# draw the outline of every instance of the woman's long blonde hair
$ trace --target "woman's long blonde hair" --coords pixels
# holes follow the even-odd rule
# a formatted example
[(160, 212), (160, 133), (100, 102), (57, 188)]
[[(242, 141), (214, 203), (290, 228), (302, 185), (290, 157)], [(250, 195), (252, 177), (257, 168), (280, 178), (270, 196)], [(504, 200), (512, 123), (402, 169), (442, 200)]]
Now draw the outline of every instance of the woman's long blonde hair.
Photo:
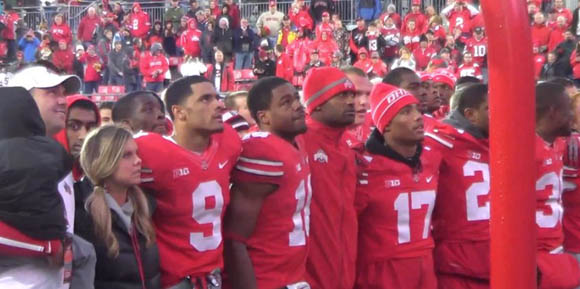
[[(80, 163), (85, 173), (94, 184), (94, 190), (86, 201), (86, 206), (93, 220), (95, 233), (106, 245), (109, 257), (117, 257), (119, 253), (119, 244), (115, 236), (112, 231), (112, 223), (111, 212), (105, 200), (105, 183), (113, 174), (117, 168), (120, 160), (123, 156), (125, 144), (132, 138), (131, 133), (125, 129), (115, 125), (107, 125), (92, 131), (85, 140), (81, 152), (80, 159)], [(134, 207), (134, 212), (132, 218), (132, 222), (140, 233), (145, 237), (147, 247), (153, 245), (155, 238), (154, 229), (151, 222), (149, 206), (146, 198), (142, 190), (137, 186), (132, 186), (128, 192), (128, 198), (132, 203)]]

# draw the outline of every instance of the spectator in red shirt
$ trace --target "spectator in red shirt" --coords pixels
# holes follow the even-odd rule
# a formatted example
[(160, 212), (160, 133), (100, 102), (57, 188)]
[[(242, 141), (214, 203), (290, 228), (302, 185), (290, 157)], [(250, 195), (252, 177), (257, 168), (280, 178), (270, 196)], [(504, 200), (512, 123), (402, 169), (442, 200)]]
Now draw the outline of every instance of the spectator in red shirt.
[(572, 14), (570, 10), (565, 7), (564, 2), (563, 0), (554, 0), (554, 10), (556, 11), (557, 17), (562, 16), (566, 19), (566, 28), (567, 26), (568, 28), (572, 21)]
[(416, 25), (415, 20), (412, 19), (406, 22), (407, 24), (402, 32), (402, 37), (404, 46), (408, 48), (411, 51), (413, 51), (419, 46), (420, 36), (422, 34), (420, 29), (418, 29)]
[(155, 21), (151, 29), (148, 34), (147, 39), (148, 44), (149, 48), (153, 43), (163, 43), (163, 29), (161, 21), (157, 20), (158, 21)]
[(469, 33), (471, 30), (471, 19), (480, 12), (474, 7), (468, 4), (463, 1), (456, 1), (455, 3), (448, 6), (441, 11), (441, 15), (445, 16), (450, 20), (449, 29), (452, 31), (457, 27), (461, 28), (462, 33)]
[(392, 3), (387, 6), (386, 12), (382, 14), (379, 18), (380, 19), (385, 23), (387, 22), (387, 18), (391, 18), (396, 27), (396, 28), (401, 29), (401, 19), (400, 15), (396, 12), (396, 6)]
[(59, 47), (53, 54), (52, 63), (59, 69), (61, 73), (69, 74), (73, 74), (73, 68), (74, 56), (72, 50), (68, 46), (67, 42), (62, 39), (58, 43)]
[(5, 15), (0, 15), (0, 20), (6, 27), (1, 31), (0, 35), (2, 39), (6, 40), (7, 50), (7, 54), (6, 56), (8, 60), (14, 60), (16, 56), (17, 45), (16, 41), (15, 24), (18, 20), (20, 18), (18, 13), (12, 9), (12, 7), (9, 3), (5, 3)]
[(195, 58), (201, 56), (201, 48), (200, 43), (202, 35), (201, 31), (197, 29), (196, 23), (195, 19), (190, 19), (186, 22), (188, 27), (179, 39), (178, 45), (183, 48), (185, 54)]
[(130, 30), (132, 36), (138, 38), (144, 38), (147, 34), (151, 26), (149, 15), (145, 12), (141, 10), (141, 6), (138, 2), (134, 2), (132, 7), (132, 11), (129, 16), (129, 20)]
[(534, 16), (534, 22), (532, 26), (532, 41), (536, 44), (538, 51), (536, 52), (542, 53), (546, 52), (550, 38), (551, 31), (545, 24), (545, 19), (543, 13), (537, 12)]
[(320, 60), (325, 66), (329, 66), (331, 63), (331, 59), (334, 52), (339, 50), (338, 46), (334, 40), (329, 36), (331, 34), (327, 31), (321, 31), (321, 38), (313, 43), (313, 48), (318, 51), (319, 56)]
[(422, 35), (420, 39), (419, 47), (416, 48), (413, 52), (413, 56), (416, 62), (416, 70), (419, 71), (425, 70), (425, 69), (429, 63), (429, 62), (433, 56), (437, 54), (435, 50), (432, 48), (428, 47), (428, 40), (426, 36)]
[(64, 21), (64, 17), (63, 15), (59, 13), (54, 17), (54, 21), (52, 26), (50, 30), (50, 34), (53, 40), (59, 42), (63, 39), (69, 46), (72, 42), (72, 34), (69, 25)]
[(81, 56), (80, 61), (84, 64), (85, 68), (84, 75), (84, 94), (91, 94), (97, 91), (98, 86), (101, 79), (101, 73), (103, 66), (102, 60), (97, 56), (94, 45), (90, 45), (85, 53)]
[(83, 44), (85, 48), (94, 43), (93, 41), (93, 37), (96, 32), (97, 27), (102, 24), (102, 19), (96, 14), (96, 10), (94, 7), (90, 7), (87, 11), (87, 15), (83, 17), (78, 27), (77, 33), (77, 37)]
[(558, 16), (557, 21), (557, 26), (553, 28), (553, 29), (550, 34), (550, 37), (548, 45), (548, 51), (553, 51), (556, 46), (565, 40), (564, 34), (567, 30), (566, 18), (563, 16)]
[(373, 65), (371, 61), (368, 56), (368, 51), (364, 48), (360, 48), (358, 54), (358, 60), (355, 62), (353, 66), (358, 68), (368, 74), (368, 73), (372, 71), (373, 67)]
[(292, 83), (293, 73), (292, 60), (284, 51), (284, 47), (281, 45), (277, 45), (275, 49), (275, 53), (277, 58), (276, 67), (276, 76), (284, 79)]
[(433, 41), (437, 42), (441, 47), (445, 42), (447, 33), (445, 27), (442, 25), (443, 21), (441, 17), (437, 15), (430, 18), (429, 23), (429, 28), (433, 33)]
[(151, 91), (160, 92), (163, 88), (163, 82), (165, 78), (165, 75), (169, 68), (169, 64), (167, 59), (164, 55), (162, 45), (159, 43), (155, 43), (151, 46), (150, 53), (145, 53), (140, 61), (140, 69), (143, 76), (146, 87), (146, 89)]
[(299, 0), (291, 5), (291, 10), (289, 16), (293, 24), (298, 28), (313, 30), (314, 28), (314, 22), (309, 12), (309, 8), (305, 5), (303, 0)]
[(387, 66), (380, 58), (378, 51), (373, 51), (371, 54), (371, 58), (372, 68), (370, 72), (371, 73), (378, 77), (382, 78), (387, 74), (388, 70)]
[(408, 28), (408, 23), (412, 20), (414, 20), (416, 28), (419, 32), (419, 34), (425, 31), (427, 27), (427, 20), (424, 14), (420, 11), (421, 5), (421, 0), (412, 0), (412, 3), (411, 12), (407, 14), (404, 18), (402, 25), (402, 26), (404, 30), (407, 26)]
[(322, 13), (322, 21), (316, 27), (315, 36), (317, 40), (319, 40), (323, 31), (328, 33), (328, 35), (332, 35), (333, 30), (333, 26), (330, 22), (330, 16), (329, 12), (326, 11)]

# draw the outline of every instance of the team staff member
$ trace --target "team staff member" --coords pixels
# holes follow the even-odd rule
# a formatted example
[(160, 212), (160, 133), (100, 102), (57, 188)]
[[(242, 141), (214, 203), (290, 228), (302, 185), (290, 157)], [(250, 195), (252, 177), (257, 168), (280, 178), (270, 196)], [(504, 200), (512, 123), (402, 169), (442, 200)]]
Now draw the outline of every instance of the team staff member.
[(424, 137), (423, 118), (417, 107), (418, 103), (417, 99), (407, 91), (387, 84), (380, 83), (374, 87), (370, 98), (372, 118), (376, 127), (366, 144), (367, 152), (364, 157), (368, 162), (360, 175), (356, 198), (356, 204), (359, 220), (359, 241), (357, 261), (357, 278), (355, 288), (383, 288), (436, 289), (437, 285), (434, 269), (432, 251), (434, 244), (430, 233), (431, 214), (435, 203), (440, 159), (439, 154), (427, 146), (421, 145)]
[(355, 270), (357, 224), (354, 206), (354, 195), (356, 184), (356, 169), (354, 152), (351, 151), (341, 137), (349, 126), (353, 124), (355, 117), (354, 99), (355, 87), (342, 71), (334, 67), (312, 68), (304, 82), (304, 101), (306, 105), (308, 131), (305, 135), (306, 145), (312, 177), (312, 190), (313, 198), (311, 208), (311, 242), (307, 265), (308, 281), (313, 288), (336, 289), (353, 287)]

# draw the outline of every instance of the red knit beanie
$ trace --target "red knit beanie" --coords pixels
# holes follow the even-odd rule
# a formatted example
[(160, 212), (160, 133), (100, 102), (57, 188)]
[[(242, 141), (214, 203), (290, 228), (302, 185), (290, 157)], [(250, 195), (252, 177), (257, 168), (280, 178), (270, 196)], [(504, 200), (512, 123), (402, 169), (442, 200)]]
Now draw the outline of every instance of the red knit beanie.
[(420, 78), (422, 82), (428, 81), (432, 81), (433, 77), (434, 76), (430, 73), (425, 71), (419, 71), (421, 72), (417, 72), (417, 73)]
[(323, 104), (336, 95), (343, 92), (348, 91), (356, 92), (354, 85), (340, 69), (333, 67), (323, 67), (319, 68), (314, 68), (309, 71), (306, 76), (303, 87), (304, 101), (306, 108), (306, 112), (309, 114), (317, 107)]
[(452, 73), (445, 69), (436, 69), (432, 74), (433, 82), (436, 83), (443, 83), (448, 85), (452, 90), (455, 86), (456, 78)]
[(371, 115), (373, 121), (378, 130), (382, 133), (384, 129), (398, 113), (402, 108), (410, 104), (418, 104), (418, 101), (412, 94), (405, 90), (385, 83), (379, 83), (372, 89), (370, 97)]

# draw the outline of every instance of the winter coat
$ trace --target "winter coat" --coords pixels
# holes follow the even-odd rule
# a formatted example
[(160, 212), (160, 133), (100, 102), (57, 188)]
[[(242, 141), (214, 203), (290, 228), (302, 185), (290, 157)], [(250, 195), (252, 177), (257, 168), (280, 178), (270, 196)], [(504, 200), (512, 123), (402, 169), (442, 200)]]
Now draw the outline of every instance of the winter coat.
[(101, 72), (104, 66), (102, 61), (98, 55), (92, 56), (87, 53), (84, 53), (80, 60), (84, 65), (84, 82), (93, 82), (101, 80)]
[[(225, 69), (223, 62), (222, 64), (221, 83), (220, 81), (221, 86), (218, 90), (221, 92), (227, 92), (234, 91), (234, 84), (235, 80), (234, 78), (233, 67), (231, 63), (225, 64)], [(215, 83), (215, 64), (210, 64), (207, 66), (207, 70), (205, 74), (205, 77), (210, 80), (212, 84)]]
[(404, 45), (411, 51), (413, 51), (419, 46), (421, 31), (417, 29), (410, 31), (406, 29), (404, 29), (402, 33), (402, 39), (403, 45)]
[(332, 60), (332, 56), (335, 52), (339, 50), (338, 46), (334, 40), (330, 38), (329, 38), (325, 41), (321, 40), (315, 41), (312, 45), (313, 49), (317, 49), (319, 54), (319, 58), (321, 62), (323, 62), (326, 66), (330, 65)]
[(213, 37), (213, 31), (205, 30), (202, 32), (201, 41), (201, 49), (202, 53), (201, 57), (202, 57), (204, 63), (213, 63), (214, 61), (214, 52), (213, 48), (215, 44)]
[[(165, 74), (169, 68), (169, 64), (167, 58), (161, 53), (155, 56), (148, 52), (144, 54), (144, 55), (140, 61), (140, 71), (144, 78), (144, 82), (161, 82), (165, 79)], [(157, 71), (161, 71), (155, 76), (154, 73)]]
[(545, 63), (542, 67), (541, 73), (540, 74), (540, 78), (544, 80), (547, 80), (552, 78), (556, 76), (554, 63), (550, 64), (551, 63)]
[(275, 75), (276, 67), (276, 63), (272, 60), (268, 58), (264, 60), (258, 59), (255, 61), (254, 68), (253, 72), (258, 78), (259, 79), (270, 76), (274, 76)]
[[(134, 2), (132, 10), (129, 17), (130, 31), (132, 36), (135, 37), (141, 38), (145, 37), (150, 29), (151, 25), (150, 19), (148, 14), (141, 10), (141, 6), (138, 2)], [(134, 8), (138, 8), (138, 12), (134, 12)]]
[(167, 8), (167, 11), (165, 12), (165, 16), (164, 18), (165, 22), (171, 21), (173, 25), (173, 27), (179, 27), (181, 19), (185, 14), (184, 10), (180, 7), (178, 6), (177, 8), (173, 7)]
[(413, 56), (416, 61), (416, 69), (419, 71), (425, 70), (425, 69), (428, 65), (432, 57), (436, 55), (437, 54), (435, 50), (433, 48), (429, 48), (429, 47), (425, 48), (417, 47), (413, 52)]
[(194, 57), (200, 57), (202, 49), (200, 43), (201, 45), (202, 32), (196, 28), (196, 22), (193, 18), (188, 21), (188, 28), (180, 37), (178, 42), (178, 46), (183, 47), (185, 55), (188, 55)]
[(289, 12), (289, 17), (293, 25), (298, 28), (308, 29), (309, 30), (313, 30), (314, 26), (314, 22), (310, 14), (308, 7), (305, 6), (303, 9), (296, 11), (298, 12), (292, 11)]
[(539, 24), (534, 24), (531, 29), (532, 31), (532, 41), (534, 44), (542, 52), (546, 50), (550, 39), (551, 30), (548, 27), (543, 24), (537, 25)]
[(72, 74), (73, 72), (73, 67), (74, 59), (75, 57), (71, 49), (61, 50), (59, 49), (54, 52), (53, 53), (52, 63), (64, 73), (67, 74)]
[(93, 17), (92, 18), (87, 15), (83, 17), (78, 27), (77, 32), (77, 37), (80, 41), (84, 42), (88, 42), (92, 41), (93, 37), (98, 26), (102, 24), (102, 22), (101, 18), (97, 16)]
[(294, 73), (292, 65), (292, 61), (290, 57), (285, 53), (284, 53), (279, 57), (278, 58), (276, 64), (276, 73), (275, 75), (280, 78), (282, 78), (290, 82), (292, 82), (293, 74)]
[(105, 66), (108, 64), (108, 56), (109, 52), (112, 50), (112, 41), (110, 41), (106, 38), (102, 38), (98, 43), (96, 47), (96, 51), (98, 56), (101, 58), (102, 62)]
[(404, 17), (403, 22), (401, 28), (402, 30), (406, 30), (408, 26), (407, 25), (408, 21), (414, 18), (415, 22), (415, 29), (419, 31), (419, 36), (424, 30), (425, 32), (428, 24), (428, 21), (423, 13), (419, 12), (420, 13), (416, 13), (410, 12)]
[(366, 29), (362, 29), (356, 28), (351, 32), (351, 35), (349, 43), (350, 49), (352, 54), (357, 55), (360, 48), (363, 48), (368, 46), (368, 39), (365, 34), (366, 34)]
[[(86, 222), (82, 227), (83, 229), (75, 232), (80, 236), (94, 245), (97, 258), (97, 262), (95, 268), (95, 289), (107, 289), (111, 288), (128, 289), (161, 289), (161, 278), (159, 264), (159, 256), (157, 244), (147, 247), (145, 237), (136, 230), (133, 225), (131, 234), (115, 209), (110, 209), (111, 221), (111, 229), (117, 240), (119, 245), (119, 254), (116, 258), (108, 255), (107, 248), (103, 241), (94, 234), (94, 224), (90, 215), (83, 206), (75, 209), (87, 214), (82, 219)], [(144, 288), (141, 278), (140, 268), (142, 269), (144, 280)], [(136, 258), (135, 252), (139, 252), (139, 259)], [(140, 259), (140, 264), (136, 261)]]
[(18, 13), (14, 12), (10, 12), (3, 16), (3, 20), (2, 23), (6, 26), (2, 30), (0, 34), (0, 36), (4, 39), (11, 40), (15, 40), (16, 38), (15, 24), (19, 19), (20, 17)]
[(251, 52), (255, 51), (254, 43), (257, 37), (253, 30), (249, 26), (245, 31), (241, 28), (235, 29), (233, 32), (233, 51), (237, 53), (247, 52)]
[(383, 56), (386, 58), (391, 58), (396, 56), (398, 52), (400, 46), (400, 42), (401, 36), (399, 29), (398, 30), (394, 24), (392, 27), (385, 27), (380, 31), (386, 44), (385, 48), (383, 51)]
[(72, 42), (72, 34), (70, 28), (67, 23), (63, 23), (60, 25), (56, 25), (58, 24), (54, 23), (51, 28), (49, 32), (52, 37), (52, 39), (58, 43), (62, 40), (64, 40), (69, 46)]
[(382, 9), (381, 1), (379, 0), (359, 0), (358, 2), (357, 0), (358, 11), (358, 15), (367, 21), (371, 21), (377, 19), (381, 13)]
[(231, 58), (233, 51), (233, 33), (230, 29), (226, 29), (216, 28), (216, 29), (213, 34), (213, 37), (212, 41), (219, 50), (221, 50), (226, 58)]
[(565, 27), (555, 27), (550, 33), (550, 35), (548, 45), (548, 52), (550, 52), (554, 50), (561, 42), (565, 40), (563, 33), (566, 32), (567, 28)]
[(18, 44), (19, 49), (23, 51), (23, 58), (26, 63), (30, 63), (36, 61), (36, 59), (35, 55), (37, 50), (40, 45), (40, 41), (35, 37), (30, 41), (27, 40), (26, 37), (22, 37), (24, 38), (21, 38)]
[(240, 14), (240, 10), (237, 4), (233, 3), (231, 4), (233, 5), (229, 5), (229, 15), (232, 21), (231, 23), (230, 21), (230, 28), (233, 30), (239, 28), (240, 28), (240, 20), (241, 22)]
[(256, 27), (261, 30), (267, 28), (269, 31), (268, 37), (272, 37), (277, 36), (279, 31), (282, 27), (282, 21), (285, 14), (277, 10), (273, 15), (270, 11), (266, 11), (260, 15), (257, 21)]
[(35, 101), (27, 91), (20, 87), (0, 88), (0, 155), (0, 178), (2, 182), (0, 189), (0, 221), (12, 226), (29, 237), (42, 240), (64, 239), (67, 223), (65, 218), (63, 201), (57, 189), (58, 182), (70, 172), (72, 162), (63, 147), (51, 138), (45, 136), (45, 126)]
[(127, 55), (122, 49), (118, 52), (114, 49), (109, 52), (108, 57), (108, 64), (107, 66), (112, 76), (119, 76), (123, 71), (123, 66), (128, 56)]

